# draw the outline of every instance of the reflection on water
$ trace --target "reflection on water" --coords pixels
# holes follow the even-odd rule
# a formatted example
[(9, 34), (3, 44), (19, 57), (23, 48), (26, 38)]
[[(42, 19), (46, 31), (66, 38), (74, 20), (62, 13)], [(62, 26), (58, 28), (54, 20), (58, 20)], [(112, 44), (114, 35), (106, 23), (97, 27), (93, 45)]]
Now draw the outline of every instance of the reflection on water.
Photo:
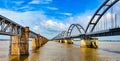
[(120, 54), (120, 51), (117, 51), (108, 49), (102, 48), (98, 48), (101, 50), (109, 52), (114, 53)]
[(19, 56), (11, 55), (9, 60), (12, 61), (28, 61), (28, 56), (27, 55), (21, 56)]
[(80, 48), (81, 54), (81, 59), (87, 61), (94, 61), (98, 60), (96, 61), (100, 60), (98, 55), (96, 54), (98, 54), (98, 50), (97, 49), (85, 48)]
[(46, 44), (42, 47), (40, 49), (32, 50), (31, 43), (30, 41), (29, 52), (30, 54), (27, 56), (12, 56), (8, 55), (9, 53), (9, 41), (0, 41), (0, 45), (3, 45), (1, 46), (0, 47), (0, 61), (117, 61), (117, 60), (119, 61), (120, 59), (120, 42), (99, 42), (99, 47), (98, 49), (88, 48), (80, 48), (80, 42), (76, 41), (73, 45), (64, 44), (56, 43), (58, 42), (53, 42), (51, 41)]

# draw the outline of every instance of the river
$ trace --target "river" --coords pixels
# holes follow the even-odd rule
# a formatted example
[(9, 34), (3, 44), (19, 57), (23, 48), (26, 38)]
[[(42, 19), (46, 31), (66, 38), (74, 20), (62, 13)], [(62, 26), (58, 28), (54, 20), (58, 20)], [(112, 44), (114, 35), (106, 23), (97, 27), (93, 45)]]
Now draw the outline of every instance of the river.
[(36, 50), (32, 50), (31, 41), (29, 43), (29, 54), (30, 52), (29, 56), (13, 56), (9, 55), (9, 48), (10, 42), (8, 41), (0, 41), (0, 61), (120, 61), (120, 42), (99, 42), (99, 47), (98, 49), (90, 48), (80, 48), (80, 41), (75, 41), (73, 45), (63, 44), (57, 42), (51, 41), (50, 41), (46, 44), (40, 48)]

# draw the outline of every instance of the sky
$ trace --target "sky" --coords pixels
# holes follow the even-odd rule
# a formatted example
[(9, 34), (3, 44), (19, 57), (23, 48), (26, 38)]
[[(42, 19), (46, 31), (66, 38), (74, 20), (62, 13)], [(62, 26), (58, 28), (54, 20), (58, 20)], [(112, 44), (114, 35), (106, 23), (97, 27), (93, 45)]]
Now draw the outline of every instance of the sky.
[(67, 30), (70, 25), (70, 24), (75, 23), (81, 24), (85, 29), (87, 25), (90, 20), (90, 19), (94, 13), (97, 9), (105, 0), (0, 0), (0, 15), (2, 15), (12, 20), (13, 21), (17, 22), (17, 23), (22, 25), (25, 26), (29, 26), (31, 30), (37, 33), (50, 39), (57, 35), (58, 34), (62, 31)]

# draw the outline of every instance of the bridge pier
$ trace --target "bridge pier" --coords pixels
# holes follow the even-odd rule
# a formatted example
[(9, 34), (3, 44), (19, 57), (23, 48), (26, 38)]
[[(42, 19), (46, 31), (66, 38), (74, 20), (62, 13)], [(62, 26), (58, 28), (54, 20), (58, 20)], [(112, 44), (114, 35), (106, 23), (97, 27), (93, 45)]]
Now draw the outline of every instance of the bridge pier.
[(28, 44), (29, 38), (29, 27), (25, 27), (23, 33), (22, 31), (22, 35), (20, 36), (12, 36), (11, 42), (12, 41), (11, 45), (10, 54), (13, 55), (28, 55), (29, 53), (28, 49), (29, 51), (29, 42)]
[(65, 38), (64, 43), (69, 44), (73, 44), (73, 40), (71, 39), (66, 39)]
[(84, 47), (93, 48), (98, 48), (98, 38), (83, 38), (85, 39), (81, 39), (80, 43), (80, 47)]
[(46, 38), (42, 37), (38, 34), (37, 37), (32, 39), (32, 48), (34, 49), (39, 48), (43, 45), (48, 41)]
[(32, 38), (32, 46), (33, 50), (35, 48), (37, 48), (36, 39), (37, 38)]
[(10, 51), (10, 55), (19, 55), (19, 45), (18, 45), (20, 40), (19, 36), (11, 36), (11, 43), (12, 41), (10, 48), (11, 48)]
[(55, 40), (60, 43), (72, 44), (73, 44), (73, 40), (71, 39), (66, 39), (62, 40)]
[(60, 40), (60, 43), (64, 43), (64, 40)]
[(42, 45), (43, 45), (48, 42), (48, 39), (47, 39), (43, 37), (42, 40), (41, 46)]
[(25, 27), (25, 29), (23, 33), (22, 34), (21, 38), (19, 39), (21, 39), (20, 42), (20, 55), (28, 55), (29, 53), (29, 27)]
[(40, 35), (38, 33), (37, 37), (32, 39), (32, 48), (35, 49), (40, 47), (41, 45)]

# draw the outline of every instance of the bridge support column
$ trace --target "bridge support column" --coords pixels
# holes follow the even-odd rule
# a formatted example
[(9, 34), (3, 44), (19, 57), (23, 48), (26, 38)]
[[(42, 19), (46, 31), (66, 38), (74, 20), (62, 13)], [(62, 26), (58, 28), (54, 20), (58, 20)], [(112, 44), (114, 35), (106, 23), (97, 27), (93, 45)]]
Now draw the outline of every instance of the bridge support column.
[(41, 39), (40, 41), (40, 35), (38, 33), (37, 37), (32, 39), (32, 48), (35, 49), (40, 47), (41, 45), (41, 41), (40, 43)]
[(42, 44), (42, 39), (43, 38), (39, 37), (39, 45), (41, 48)]
[(10, 55), (19, 55), (19, 44), (18, 46), (20, 38), (17, 36), (11, 36), (11, 43), (12, 41), (11, 45), (10, 49), (11, 47), (10, 51)]
[(73, 44), (73, 40), (71, 39), (66, 39), (65, 38), (64, 43), (69, 44)]
[(37, 38), (32, 38), (32, 47), (33, 49), (37, 48), (36, 39)]
[(45, 38), (42, 38), (42, 45), (43, 45), (49, 41)]
[(25, 27), (23, 33), (22, 31), (22, 35), (20, 39), (20, 44), (19, 42), (20, 46), (20, 55), (28, 55), (29, 53), (29, 27)]
[(37, 48), (41, 47), (40, 46), (40, 35), (38, 33), (36, 40), (37, 38)]
[(98, 48), (98, 38), (83, 38), (85, 39), (81, 39), (80, 46), (80, 47), (84, 47), (93, 48)]
[(64, 43), (64, 40), (61, 40), (58, 42), (63, 43)]
[(13, 55), (28, 55), (29, 53), (28, 49), (29, 51), (29, 43), (28, 45), (29, 37), (29, 27), (25, 27), (23, 33), (22, 31), (22, 35), (20, 36), (11, 36), (11, 41), (12, 41), (11, 45), (10, 54)]

